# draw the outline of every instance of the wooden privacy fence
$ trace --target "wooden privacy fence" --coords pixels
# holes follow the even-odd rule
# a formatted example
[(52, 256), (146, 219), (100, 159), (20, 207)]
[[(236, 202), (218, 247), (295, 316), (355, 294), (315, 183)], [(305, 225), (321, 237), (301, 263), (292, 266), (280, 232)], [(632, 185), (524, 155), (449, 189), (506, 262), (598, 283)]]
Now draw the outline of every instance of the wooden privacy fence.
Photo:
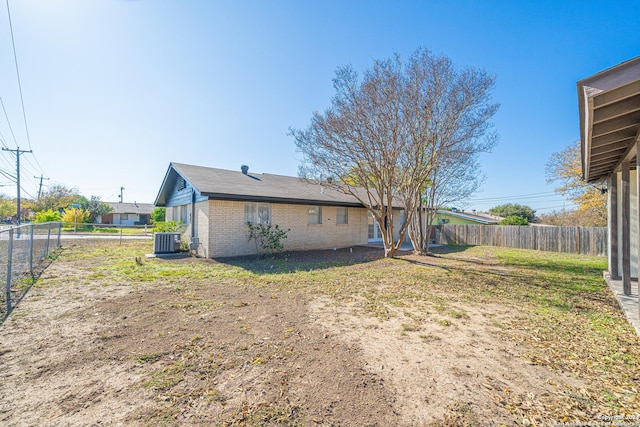
[(558, 252), (602, 256), (606, 256), (608, 243), (606, 227), (535, 226), (510, 226), (488, 225), (454, 225), (446, 224), (441, 226), (440, 232), (436, 234), (436, 243), (458, 245), (484, 245)]

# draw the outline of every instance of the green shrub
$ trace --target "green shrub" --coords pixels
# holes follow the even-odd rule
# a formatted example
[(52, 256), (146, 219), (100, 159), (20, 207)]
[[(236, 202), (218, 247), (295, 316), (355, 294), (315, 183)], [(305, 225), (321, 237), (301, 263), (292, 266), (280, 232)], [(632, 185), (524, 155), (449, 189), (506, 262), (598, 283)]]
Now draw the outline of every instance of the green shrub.
[(160, 222), (154, 223), (155, 226), (153, 230), (155, 232), (182, 232), (184, 228), (184, 223), (177, 221), (162, 221)]
[(529, 224), (528, 218), (516, 215), (510, 215), (505, 218), (498, 223), (500, 225), (518, 225), (525, 226)]
[(283, 249), (282, 239), (288, 238), (286, 235), (291, 229), (283, 230), (277, 225), (251, 224), (253, 223), (246, 223), (249, 232), (248, 237), (249, 241), (254, 240), (256, 246), (256, 250), (259, 256), (263, 255), (265, 253), (272, 253), (280, 251)]
[(151, 221), (154, 225), (155, 224), (166, 221), (166, 208), (162, 207), (156, 207), (152, 212), (150, 216), (151, 216)]
[(38, 223), (49, 222), (58, 222), (62, 220), (60, 213), (51, 209), (48, 210), (39, 212), (36, 213), (36, 214), (34, 222)]

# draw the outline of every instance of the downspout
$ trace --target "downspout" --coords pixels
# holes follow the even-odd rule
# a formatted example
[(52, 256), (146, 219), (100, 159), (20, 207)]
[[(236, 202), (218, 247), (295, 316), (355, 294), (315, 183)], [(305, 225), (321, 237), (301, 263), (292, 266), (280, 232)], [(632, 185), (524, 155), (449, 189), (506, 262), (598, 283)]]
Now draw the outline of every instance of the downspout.
[(191, 234), (192, 242), (195, 235), (195, 203), (196, 197), (194, 188), (192, 188), (192, 209), (191, 216), (192, 214), (191, 223)]

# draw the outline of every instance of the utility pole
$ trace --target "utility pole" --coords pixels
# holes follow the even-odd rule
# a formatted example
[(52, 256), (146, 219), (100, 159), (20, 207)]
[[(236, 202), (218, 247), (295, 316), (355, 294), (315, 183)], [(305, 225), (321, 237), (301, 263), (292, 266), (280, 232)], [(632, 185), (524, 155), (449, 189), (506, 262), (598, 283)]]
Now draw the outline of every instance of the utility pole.
[(32, 150), (20, 150), (18, 146), (17, 149), (11, 149), (2, 147), (2, 150), (5, 151), (13, 152), (16, 154), (17, 164), (16, 169), (17, 167), (17, 172), (16, 176), (17, 182), (17, 225), (20, 225), (21, 207), (20, 183), (20, 155), (24, 153), (32, 153)]
[(119, 197), (120, 199), (120, 203), (123, 203), (123, 190), (125, 189), (124, 187), (120, 187), (120, 193)]
[(51, 178), (44, 178), (42, 174), (40, 177), (34, 176), (34, 178), (38, 179), (38, 177), (40, 181), (39, 185), (38, 196), (37, 200), (39, 201), (41, 195), (41, 191), (43, 183), (43, 179), (49, 180)]

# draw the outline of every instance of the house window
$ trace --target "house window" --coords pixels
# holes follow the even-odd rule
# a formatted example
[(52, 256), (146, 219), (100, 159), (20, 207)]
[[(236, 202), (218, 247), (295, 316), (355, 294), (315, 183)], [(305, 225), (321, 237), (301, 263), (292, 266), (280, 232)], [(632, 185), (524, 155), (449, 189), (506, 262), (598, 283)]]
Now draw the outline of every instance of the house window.
[(245, 223), (260, 224), (264, 224), (266, 225), (270, 223), (270, 205), (265, 203), (245, 203), (245, 207), (244, 211), (245, 215)]
[(336, 212), (336, 224), (348, 224), (348, 208), (346, 207), (337, 207)]
[(322, 224), (322, 211), (321, 206), (310, 206), (308, 209), (308, 224)]
[(124, 213), (120, 214), (120, 220), (122, 224), (122, 221), (127, 221), (129, 219), (128, 214)]
[(180, 219), (182, 223), (187, 224), (187, 205), (182, 205), (180, 208)]

